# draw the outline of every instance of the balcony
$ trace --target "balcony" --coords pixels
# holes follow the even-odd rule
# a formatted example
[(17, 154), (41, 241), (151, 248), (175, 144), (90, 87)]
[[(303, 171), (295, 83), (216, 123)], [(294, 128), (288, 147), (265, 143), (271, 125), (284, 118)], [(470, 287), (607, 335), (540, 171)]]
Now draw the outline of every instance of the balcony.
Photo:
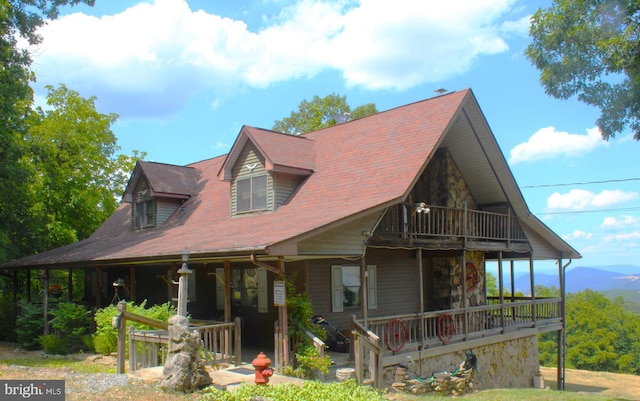
[(417, 358), (416, 354), (421, 352), (423, 356), (445, 354), (458, 350), (472, 348), (473, 339), (485, 343), (497, 343), (510, 339), (516, 333), (526, 330), (530, 333), (540, 333), (559, 330), (563, 328), (562, 305), (562, 298), (529, 298), (523, 297), (505, 298), (489, 297), (486, 305), (456, 309), (434, 311), (414, 314), (372, 318), (366, 322), (352, 318), (352, 333), (354, 340), (356, 375), (359, 381), (381, 387), (384, 369), (406, 361), (409, 356)]
[(417, 245), (427, 248), (465, 249), (474, 249), (495, 250), (521, 248), (528, 250), (527, 238), (517, 219), (510, 214), (503, 214), (476, 210), (451, 208), (421, 204), (409, 206), (405, 204), (399, 204), (389, 209), (381, 221), (370, 242), (374, 243), (393, 243)]

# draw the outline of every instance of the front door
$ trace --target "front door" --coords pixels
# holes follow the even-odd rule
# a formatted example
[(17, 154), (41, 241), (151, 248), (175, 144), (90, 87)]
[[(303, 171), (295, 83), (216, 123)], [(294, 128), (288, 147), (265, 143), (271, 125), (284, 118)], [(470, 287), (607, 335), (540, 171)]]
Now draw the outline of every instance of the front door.
[(243, 344), (251, 346), (273, 346), (273, 330), (274, 324), (277, 319), (277, 310), (273, 307), (272, 297), (267, 289), (272, 287), (273, 278), (264, 269), (253, 266), (245, 266), (241, 267), (232, 267), (231, 276), (232, 317), (242, 317), (242, 330)]

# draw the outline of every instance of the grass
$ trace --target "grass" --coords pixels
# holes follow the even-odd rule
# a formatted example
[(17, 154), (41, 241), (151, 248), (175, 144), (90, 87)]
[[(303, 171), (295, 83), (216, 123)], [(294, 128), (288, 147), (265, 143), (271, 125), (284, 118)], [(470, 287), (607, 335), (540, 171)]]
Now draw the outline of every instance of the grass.
[(81, 361), (64, 358), (53, 358), (48, 358), (37, 359), (29, 358), (20, 358), (4, 359), (1, 361), (3, 364), (10, 365), (32, 367), (45, 368), (62, 369), (71, 372), (90, 374), (105, 373), (113, 374), (117, 372), (116, 367), (99, 364), (86, 363), (85, 361)]

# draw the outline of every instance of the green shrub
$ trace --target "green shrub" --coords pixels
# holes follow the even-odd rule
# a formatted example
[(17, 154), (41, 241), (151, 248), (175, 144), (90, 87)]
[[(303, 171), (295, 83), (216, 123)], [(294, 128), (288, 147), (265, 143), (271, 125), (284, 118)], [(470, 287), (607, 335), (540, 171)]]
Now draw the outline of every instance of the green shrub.
[(230, 392), (218, 389), (213, 386), (209, 387), (203, 391), (205, 400), (228, 401), (242, 401), (252, 399), (267, 399), (273, 401), (307, 400), (320, 401), (333, 401), (338, 400), (361, 401), (385, 401), (386, 399), (382, 392), (369, 386), (360, 386), (353, 380), (348, 380), (344, 382), (324, 383), (317, 381), (305, 381), (302, 385), (286, 384), (269, 385), (267, 386), (245, 385), (241, 386), (236, 390)]
[(32, 350), (39, 349), (41, 345), (39, 341), (39, 336), (43, 334), (44, 330), (43, 317), (43, 310), (41, 306), (32, 304), (22, 300), (19, 305), (20, 311), (16, 319), (16, 340), (21, 347), (25, 349)]
[(325, 374), (329, 373), (329, 368), (332, 362), (329, 356), (327, 355), (320, 357), (319, 353), (313, 345), (304, 345), (299, 347), (299, 352), (295, 353), (296, 359), (296, 366), (295, 368), (288, 366), (284, 368), (284, 374), (306, 379), (317, 379), (318, 373)]
[(83, 348), (84, 343), (82, 339), (89, 331), (91, 320), (89, 311), (82, 305), (69, 302), (60, 302), (50, 313), (53, 318), (50, 322), (51, 328), (55, 330), (57, 336), (66, 340), (69, 347), (69, 351), (76, 351)]
[(49, 354), (60, 355), (66, 355), (69, 349), (69, 343), (67, 339), (54, 334), (48, 334), (39, 336), (39, 341), (45, 353)]
[[(118, 336), (117, 329), (112, 326), (112, 320), (118, 313), (116, 305), (109, 305), (109, 306), (98, 310), (94, 317), (96, 324), (96, 331), (93, 339), (96, 352), (102, 354), (109, 354), (117, 351), (117, 338)], [(146, 300), (137, 306), (132, 302), (127, 302), (127, 311), (147, 317), (165, 322), (176, 313), (175, 307), (169, 302), (159, 305), (155, 305), (147, 309)], [(127, 330), (130, 325), (134, 326), (136, 330), (151, 330), (155, 328), (137, 323), (127, 322)]]

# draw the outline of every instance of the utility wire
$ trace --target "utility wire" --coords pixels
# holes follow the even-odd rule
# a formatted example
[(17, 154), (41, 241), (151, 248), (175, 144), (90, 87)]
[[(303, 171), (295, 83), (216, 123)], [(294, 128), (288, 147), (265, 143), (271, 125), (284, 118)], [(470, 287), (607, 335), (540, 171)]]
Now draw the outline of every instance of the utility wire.
[(617, 182), (640, 181), (640, 178), (629, 178), (625, 179), (617, 179), (598, 181), (581, 182), (571, 183), (546, 184), (537, 185), (521, 186), (519, 187), (522, 189), (538, 188), (553, 187), (565, 186), (582, 185), (597, 184)]
[(548, 212), (533, 213), (535, 215), (547, 215), (570, 214), (593, 213), (603, 212), (622, 211), (633, 211), (640, 210), (640, 207), (631, 207), (627, 208), (620, 208), (608, 209), (592, 210), (570, 211)]

